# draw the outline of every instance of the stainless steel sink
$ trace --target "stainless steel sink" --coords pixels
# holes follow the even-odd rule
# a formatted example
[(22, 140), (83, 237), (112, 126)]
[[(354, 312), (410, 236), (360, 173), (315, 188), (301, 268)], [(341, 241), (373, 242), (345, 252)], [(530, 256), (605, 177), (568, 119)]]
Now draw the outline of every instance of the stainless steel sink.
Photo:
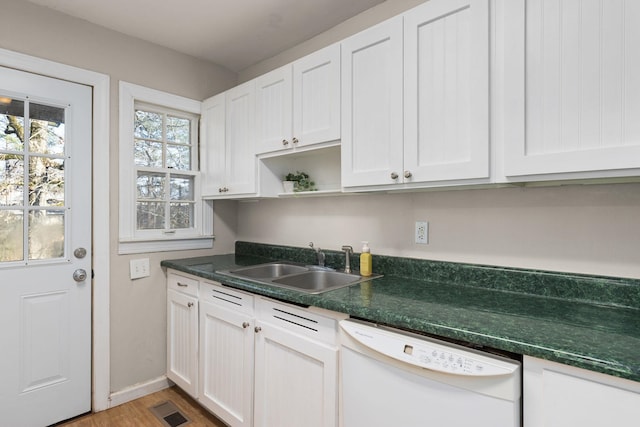
[(309, 270), (307, 267), (293, 264), (283, 263), (270, 263), (266, 264), (262, 264), (254, 266), (246, 267), (228, 271), (229, 273), (248, 278), (271, 279), (292, 274), (306, 272)]
[(292, 288), (311, 293), (317, 293), (361, 282), (362, 276), (333, 271), (321, 271), (313, 270), (307, 272), (281, 278), (271, 281), (275, 284), (281, 285)]
[(218, 271), (219, 274), (242, 279), (254, 281), (263, 284), (292, 289), (308, 293), (315, 294), (359, 283), (364, 281), (381, 277), (379, 274), (366, 277), (355, 274), (350, 274), (316, 266), (304, 266), (299, 264), (283, 262), (275, 262), (223, 271)]

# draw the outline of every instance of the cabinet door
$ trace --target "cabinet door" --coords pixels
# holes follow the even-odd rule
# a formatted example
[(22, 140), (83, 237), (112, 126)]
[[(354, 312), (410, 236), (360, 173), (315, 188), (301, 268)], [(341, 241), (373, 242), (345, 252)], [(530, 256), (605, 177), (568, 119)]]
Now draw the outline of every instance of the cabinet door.
[(403, 87), (402, 17), (398, 16), (355, 35), (343, 41), (341, 45), (342, 89), (341, 93), (342, 99), (342, 154), (341, 158), (342, 182), (343, 187), (389, 184), (397, 183), (403, 168)]
[(193, 397), (197, 397), (198, 381), (198, 299), (170, 289), (167, 292), (167, 377)]
[(293, 147), (292, 136), (292, 70), (291, 65), (287, 65), (256, 78), (256, 154)]
[(528, 427), (596, 427), (607, 426), (626, 427), (636, 426), (640, 417), (640, 383), (613, 377), (557, 363), (525, 356), (524, 361), (523, 396), (523, 410), (524, 424)]
[(232, 427), (247, 427), (252, 425), (254, 330), (253, 319), (244, 313), (227, 309), (210, 303), (202, 303), (200, 309), (200, 386), (199, 399), (203, 405)]
[(518, 0), (504, 2), (503, 24), (504, 36), (499, 45), (504, 49), (505, 97), (504, 113), (505, 133), (505, 175), (510, 176), (597, 171), (607, 171), (607, 175), (638, 173), (621, 169), (640, 168), (640, 90), (640, 11), (640, 3), (636, 1), (586, 1)]
[(200, 147), (200, 168), (202, 176), (202, 193), (204, 197), (217, 196), (223, 193), (223, 188), (225, 184), (225, 152), (226, 136), (225, 127), (226, 116), (225, 112), (226, 104), (226, 99), (225, 92), (203, 101), (202, 109)]
[(256, 334), (255, 387), (255, 401), (254, 426), (259, 427), (336, 427), (338, 422), (337, 411), (338, 401), (337, 374), (338, 348), (322, 344), (264, 322), (257, 321), (260, 331)]
[(489, 178), (489, 16), (488, 0), (432, 0), (404, 14), (404, 113), (405, 121), (404, 154), (404, 182), (417, 182), (481, 178)]
[(226, 91), (226, 149), (225, 168), (226, 186), (228, 190), (227, 195), (256, 193), (256, 166), (254, 133), (255, 115), (255, 83), (253, 80)]
[(296, 146), (301, 146), (336, 140), (340, 139), (340, 45), (336, 44), (320, 50), (300, 59), (293, 63), (293, 136), (298, 141)]

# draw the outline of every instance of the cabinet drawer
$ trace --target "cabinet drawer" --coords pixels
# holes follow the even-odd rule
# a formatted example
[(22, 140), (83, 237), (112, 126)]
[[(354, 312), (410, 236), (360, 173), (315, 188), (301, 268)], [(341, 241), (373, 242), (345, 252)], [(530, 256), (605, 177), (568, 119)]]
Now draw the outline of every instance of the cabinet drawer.
[(257, 319), (261, 322), (267, 323), (297, 334), (331, 345), (336, 345), (337, 341), (337, 323), (335, 319), (318, 314), (305, 309), (265, 299), (259, 298), (256, 302)]
[(199, 283), (197, 279), (173, 273), (168, 273), (168, 289), (172, 289), (177, 291), (183, 293), (197, 297), (198, 295), (198, 289)]
[(200, 301), (210, 303), (243, 313), (253, 315), (254, 305), (254, 297), (250, 294), (225, 287), (215, 282), (201, 282), (200, 295)]

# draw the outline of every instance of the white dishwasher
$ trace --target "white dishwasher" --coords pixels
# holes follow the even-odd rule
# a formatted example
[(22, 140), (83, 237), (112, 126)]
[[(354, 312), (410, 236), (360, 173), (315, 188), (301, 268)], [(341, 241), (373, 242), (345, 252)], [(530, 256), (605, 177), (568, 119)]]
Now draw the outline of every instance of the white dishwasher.
[(341, 358), (341, 427), (380, 427), (399, 426), (404, 427), (435, 426), (458, 427), (517, 427), (521, 425), (521, 367), (518, 361), (406, 332), (349, 319), (340, 322)]

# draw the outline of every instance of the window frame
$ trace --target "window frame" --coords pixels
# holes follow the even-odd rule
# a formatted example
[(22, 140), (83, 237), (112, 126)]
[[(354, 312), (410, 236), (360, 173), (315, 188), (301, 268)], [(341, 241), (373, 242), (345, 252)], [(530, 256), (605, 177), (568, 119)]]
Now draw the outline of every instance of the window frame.
[[(211, 202), (203, 201), (201, 197), (201, 177), (198, 160), (198, 129), (202, 102), (129, 83), (120, 81), (119, 86), (119, 180), (119, 254), (199, 249), (212, 248), (214, 239), (212, 226), (213, 212)], [(136, 108), (145, 109), (146, 107), (153, 108), (158, 112), (169, 113), (173, 112), (193, 117), (191, 133), (192, 135), (191, 170), (174, 170), (173, 175), (194, 176), (194, 219), (193, 228), (169, 230), (137, 230), (136, 215), (137, 188), (136, 183), (138, 170), (146, 171), (150, 168), (135, 165), (134, 156), (134, 116)]]

